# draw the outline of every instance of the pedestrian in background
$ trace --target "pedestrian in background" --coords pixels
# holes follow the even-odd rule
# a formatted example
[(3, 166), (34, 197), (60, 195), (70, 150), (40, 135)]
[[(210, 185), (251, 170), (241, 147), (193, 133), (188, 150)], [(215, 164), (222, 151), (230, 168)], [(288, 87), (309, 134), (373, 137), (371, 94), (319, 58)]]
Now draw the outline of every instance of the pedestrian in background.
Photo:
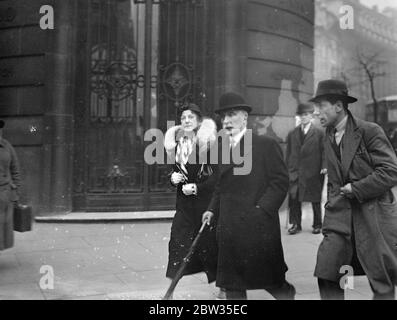
[[(281, 234), (279, 216), (279, 209), (286, 197), (288, 189), (288, 174), (280, 146), (274, 139), (267, 136), (258, 136), (252, 133), (247, 127), (248, 116), (252, 108), (244, 102), (244, 98), (235, 93), (225, 93), (220, 99), (220, 107), (215, 112), (221, 115), (223, 127), (228, 141), (219, 145), (219, 155), (233, 154), (229, 163), (219, 161), (219, 176), (215, 192), (207, 211), (203, 216), (203, 221), (213, 220), (218, 221), (217, 228), (218, 255), (217, 286), (226, 289), (226, 300), (242, 300), (247, 299), (247, 290), (253, 290), (262, 289), (266, 290), (277, 299), (284, 300), (292, 300), (295, 296), (295, 288), (285, 280), (285, 274), (288, 268), (285, 262), (281, 240)], [(244, 155), (241, 163), (236, 155)], [(251, 168), (243, 172), (242, 168)]]
[(20, 172), (18, 159), (15, 151), (11, 144), (6, 140), (2, 136), (3, 127), (5, 126), (5, 122), (0, 119), (0, 250), (4, 250), (13, 247), (14, 243), (13, 212), (14, 208), (14, 204), (18, 199), (18, 190), (20, 186)]
[[(183, 260), (187, 254), (202, 224), (201, 217), (206, 210), (215, 187), (217, 172), (217, 167), (210, 164), (210, 150), (216, 141), (217, 131), (215, 122), (208, 118), (203, 118), (200, 108), (196, 104), (188, 103), (182, 107), (181, 120), (181, 125), (170, 128), (165, 135), (165, 149), (169, 155), (175, 154), (175, 163), (171, 177), (171, 184), (177, 188), (176, 211), (172, 224), (169, 246), (169, 257), (166, 275), (170, 280), (174, 278)], [(184, 275), (189, 275), (205, 271), (209, 283), (214, 282), (216, 278), (217, 260), (217, 252), (215, 234), (215, 229), (206, 228), (202, 236), (197, 249), (185, 270)]]
[(316, 95), (313, 99), (322, 126), (326, 127), (325, 150), (328, 174), (328, 199), (325, 209), (323, 228), (324, 239), (319, 247), (315, 271), (322, 299), (344, 299), (344, 284), (339, 283), (346, 272), (346, 267), (351, 269), (348, 276), (367, 275), (375, 299), (394, 299), (397, 282), (397, 204), (392, 189), (397, 183), (397, 157), (383, 129), (377, 124), (354, 118), (348, 108), (349, 104), (356, 102), (356, 98), (349, 96), (346, 83), (336, 80), (327, 80), (319, 83)]
[(309, 103), (298, 104), (297, 113), (301, 124), (288, 134), (287, 141), (286, 161), (289, 173), (289, 204), (290, 222), (293, 226), (287, 231), (292, 235), (296, 234), (302, 231), (301, 221), (302, 219), (302, 202), (311, 202), (313, 210), (313, 234), (320, 234), (322, 226), (321, 199), (324, 180), (324, 174), (326, 173), (325, 164), (323, 143), (324, 135), (323, 131), (312, 123), (313, 119), (314, 106)]

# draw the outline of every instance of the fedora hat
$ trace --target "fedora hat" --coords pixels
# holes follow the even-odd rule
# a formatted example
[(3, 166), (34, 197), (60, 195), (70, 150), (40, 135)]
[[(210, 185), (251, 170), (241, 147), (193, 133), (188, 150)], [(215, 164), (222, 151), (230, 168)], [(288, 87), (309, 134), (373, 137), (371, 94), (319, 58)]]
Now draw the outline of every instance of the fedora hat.
[(243, 110), (248, 112), (249, 114), (252, 110), (252, 108), (247, 104), (246, 103), (243, 97), (238, 94), (231, 92), (223, 94), (220, 98), (219, 103), (219, 109), (218, 109), (214, 111), (217, 115), (218, 114), (235, 109), (238, 110)]
[(314, 111), (314, 106), (310, 103), (300, 103), (297, 108), (297, 110), (296, 114), (299, 115), (300, 115), (307, 112), (313, 113)]
[(322, 98), (331, 97), (331, 96), (339, 98), (348, 103), (353, 103), (357, 101), (357, 99), (351, 96), (349, 96), (347, 86), (345, 82), (338, 80), (330, 79), (332, 80), (326, 80), (319, 82), (315, 97), (314, 97), (308, 101), (316, 102)]
[(5, 124), (5, 122), (4, 121), (0, 119), (0, 129), (4, 128)]

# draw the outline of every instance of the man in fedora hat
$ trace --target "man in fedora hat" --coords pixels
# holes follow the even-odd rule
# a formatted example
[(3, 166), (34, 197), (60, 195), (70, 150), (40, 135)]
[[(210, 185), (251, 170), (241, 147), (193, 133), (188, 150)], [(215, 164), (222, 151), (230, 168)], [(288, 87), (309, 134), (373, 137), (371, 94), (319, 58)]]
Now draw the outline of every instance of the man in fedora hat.
[(325, 207), (325, 216), (323, 226), (324, 239), (319, 247), (315, 271), (322, 299), (344, 299), (345, 277), (356, 275), (366, 275), (374, 293), (374, 299), (394, 299), (397, 280), (397, 208), (395, 199), (391, 190), (397, 183), (397, 158), (383, 130), (376, 124), (360, 120), (354, 117), (348, 109), (348, 105), (357, 101), (354, 97), (349, 96), (346, 83), (336, 80), (327, 80), (319, 83), (316, 95), (311, 101), (315, 102), (316, 112), (322, 125), (326, 128), (325, 147), (328, 175), (328, 201)]
[(322, 130), (318, 128), (312, 123), (314, 108), (313, 104), (309, 103), (300, 103), (297, 108), (297, 115), (300, 121), (300, 125), (295, 128), (288, 134), (287, 141), (286, 161), (289, 172), (290, 183), (289, 196), (290, 220), (292, 227), (288, 230), (289, 234), (294, 235), (302, 231), (301, 223), (302, 215), (301, 207), (302, 202), (311, 202), (313, 210), (313, 234), (320, 234), (322, 225), (321, 200), (325, 169), (323, 144), (324, 134)]
[[(216, 285), (226, 289), (226, 298), (232, 300), (240, 300), (247, 299), (247, 290), (266, 289), (277, 299), (293, 299), (295, 294), (295, 288), (285, 281), (285, 274), (288, 268), (284, 260), (278, 211), (286, 196), (288, 189), (288, 174), (280, 147), (276, 141), (270, 137), (253, 135), (251, 130), (247, 130), (247, 121), (251, 108), (240, 95), (233, 93), (226, 93), (220, 99), (220, 108), (214, 112), (221, 114), (223, 128), (227, 135), (228, 143), (220, 145), (232, 153), (231, 163), (220, 163), (218, 181), (207, 212), (203, 216), (203, 221), (217, 221), (218, 262), (217, 279)], [(244, 164), (236, 164), (235, 155), (244, 153), (244, 162), (252, 161), (251, 170), (240, 174), (238, 170)]]

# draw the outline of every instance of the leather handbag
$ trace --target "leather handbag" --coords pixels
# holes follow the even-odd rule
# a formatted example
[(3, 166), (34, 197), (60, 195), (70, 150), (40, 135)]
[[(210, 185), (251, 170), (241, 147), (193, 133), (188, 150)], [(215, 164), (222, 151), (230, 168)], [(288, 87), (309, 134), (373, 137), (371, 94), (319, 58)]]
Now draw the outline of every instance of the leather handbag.
[(25, 205), (17, 204), (14, 207), (14, 211), (13, 215), (14, 221), (14, 231), (21, 232), (27, 232), (32, 230), (32, 208), (33, 207)]

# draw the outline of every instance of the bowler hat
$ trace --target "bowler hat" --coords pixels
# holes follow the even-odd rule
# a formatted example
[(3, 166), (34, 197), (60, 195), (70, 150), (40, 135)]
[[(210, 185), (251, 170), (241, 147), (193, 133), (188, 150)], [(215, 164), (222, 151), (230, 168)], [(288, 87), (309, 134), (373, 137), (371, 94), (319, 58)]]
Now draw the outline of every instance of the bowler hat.
[(314, 112), (314, 106), (310, 103), (300, 103), (297, 108), (297, 115), (300, 115), (307, 112), (312, 113)]
[(215, 113), (219, 114), (224, 112), (229, 111), (234, 109), (247, 111), (249, 114), (252, 110), (252, 108), (247, 104), (246, 103), (243, 97), (238, 94), (231, 92), (223, 94), (220, 98), (219, 105), (219, 109), (215, 110)]
[(0, 119), (0, 129), (4, 127), (5, 126), (5, 122), (4, 121)]
[(189, 110), (196, 113), (200, 116), (202, 116), (202, 113), (200, 107), (193, 103), (186, 103), (180, 107), (180, 113), (184, 113), (182, 112)]
[(332, 80), (326, 80), (319, 82), (315, 97), (314, 97), (308, 101), (316, 102), (322, 98), (330, 97), (334, 97), (339, 98), (344, 101), (348, 103), (353, 103), (357, 101), (357, 99), (353, 97), (349, 96), (347, 86), (345, 82), (338, 80), (330, 79)]

